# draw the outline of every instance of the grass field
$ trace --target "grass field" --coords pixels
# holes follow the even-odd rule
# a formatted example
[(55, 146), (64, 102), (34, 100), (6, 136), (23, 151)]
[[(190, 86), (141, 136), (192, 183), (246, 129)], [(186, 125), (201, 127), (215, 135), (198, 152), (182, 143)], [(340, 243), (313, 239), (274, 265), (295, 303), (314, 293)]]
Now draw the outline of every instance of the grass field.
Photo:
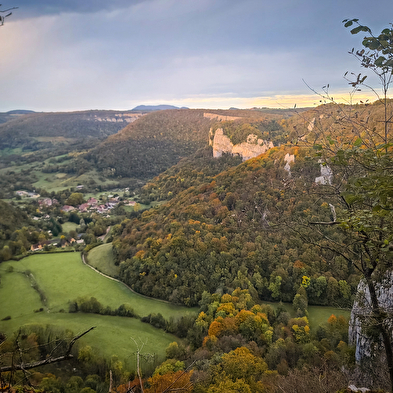
[(78, 226), (78, 224), (71, 222), (68, 221), (62, 224), (62, 232), (67, 232), (67, 233), (72, 230), (75, 230)]
[[(337, 317), (341, 315), (348, 319), (349, 319), (351, 311), (349, 310), (340, 309), (328, 306), (316, 306), (310, 305), (308, 307), (309, 321), (311, 329), (316, 329), (321, 323), (326, 323), (329, 317), (333, 314)], [(282, 303), (287, 312), (289, 312), (292, 317), (296, 317), (296, 313), (291, 303)], [(275, 309), (278, 307), (279, 303), (265, 302), (267, 304), (271, 305)]]
[(105, 274), (106, 274), (112, 277), (116, 277), (119, 275), (120, 267), (114, 264), (114, 258), (112, 248), (112, 243), (106, 243), (108, 244), (103, 244), (94, 248), (89, 252), (88, 256), (88, 260), (89, 264)]
[(329, 317), (333, 314), (337, 317), (341, 315), (348, 319), (350, 318), (351, 310), (338, 309), (333, 307), (325, 306), (309, 306), (308, 309), (310, 325), (311, 329), (315, 329), (322, 323), (326, 323)]
[(135, 344), (132, 340), (133, 337), (140, 344), (142, 340), (145, 344), (143, 349), (143, 353), (153, 353), (157, 355), (157, 361), (163, 361), (165, 356), (165, 349), (170, 343), (175, 341), (180, 342), (178, 338), (152, 326), (134, 318), (119, 317), (90, 314), (79, 314), (57, 313), (55, 314), (42, 312), (28, 315), (5, 321), (0, 321), (0, 330), (8, 334), (16, 331), (21, 325), (34, 324), (53, 325), (62, 328), (70, 329), (75, 335), (95, 326), (95, 329), (82, 338), (81, 342), (81, 346), (90, 345), (94, 351), (106, 358), (116, 355), (132, 369), (135, 369), (135, 355), (136, 349)]
[[(135, 345), (132, 339), (145, 342), (144, 351), (157, 354), (157, 361), (163, 360), (166, 347), (177, 338), (140, 321), (135, 318), (118, 317), (78, 313), (72, 314), (68, 313), (68, 302), (80, 296), (93, 296), (105, 306), (115, 308), (124, 303), (129, 303), (140, 316), (160, 312), (165, 318), (176, 317), (190, 313), (195, 313), (197, 309), (189, 309), (146, 298), (131, 292), (123, 285), (100, 275), (82, 263), (80, 253), (37, 254), (21, 260), (4, 262), (0, 265), (1, 280), (0, 285), (0, 330), (8, 335), (16, 331), (21, 326), (27, 324), (49, 324), (70, 329), (76, 334), (93, 326), (97, 328), (83, 338), (83, 345), (91, 345), (93, 349), (106, 357), (116, 355), (132, 368), (135, 360)], [(315, 328), (321, 323), (325, 323), (331, 314), (349, 316), (349, 311), (336, 309), (332, 307), (309, 306), (310, 327)], [(111, 249), (109, 243), (96, 248), (94, 253), (89, 253), (89, 260), (108, 265)], [(23, 272), (30, 271), (41, 292), (46, 296), (46, 303), (42, 302), (38, 292), (32, 287), (29, 279)], [(294, 317), (294, 310), (290, 304), (283, 305)], [(34, 312), (43, 307), (44, 312)], [(275, 308), (279, 303), (270, 303)], [(9, 316), (10, 320), (2, 320)]]
[[(11, 261), (0, 263), (0, 275), (5, 276), (10, 275), (16, 277), (23, 271), (30, 270), (34, 276), (39, 288), (45, 295), (47, 299), (47, 305), (50, 312), (57, 312), (62, 309), (68, 311), (69, 302), (81, 296), (94, 297), (105, 306), (116, 308), (125, 303), (129, 303), (138, 315), (143, 316), (153, 313), (161, 313), (166, 319), (172, 316), (177, 317), (197, 310), (173, 305), (158, 300), (146, 298), (132, 292), (122, 284), (109, 279), (101, 275), (82, 263), (80, 253), (72, 252), (70, 253), (42, 254), (33, 255), (18, 261)], [(6, 287), (2, 284), (0, 290), (0, 299), (4, 296), (10, 299), (16, 309), (19, 305), (14, 299), (18, 290), (17, 286)], [(6, 273), (8, 266), (13, 266), (14, 273)], [(1, 307), (0, 312), (0, 320), (6, 316)]]
[[(0, 264), (1, 281), (0, 286), (0, 331), (9, 335), (25, 324), (49, 324), (70, 329), (76, 334), (92, 326), (98, 327), (84, 338), (83, 342), (102, 352), (104, 356), (118, 355), (120, 359), (131, 359), (135, 351), (135, 345), (130, 337), (145, 342), (144, 351), (157, 354), (158, 358), (163, 360), (165, 348), (177, 338), (142, 322), (135, 318), (118, 317), (76, 313), (68, 314), (68, 302), (80, 296), (93, 296), (105, 306), (115, 308), (124, 303), (129, 303), (139, 315), (143, 316), (152, 313), (161, 313), (165, 318), (174, 317), (196, 312), (196, 310), (168, 304), (157, 300), (145, 298), (132, 292), (123, 285), (100, 275), (82, 263), (80, 253), (41, 254), (33, 255), (19, 261), (10, 261)], [(31, 271), (41, 292), (45, 294), (47, 310), (37, 291), (33, 289), (25, 271)], [(43, 308), (44, 312), (33, 312)], [(2, 320), (10, 315), (10, 320)]]

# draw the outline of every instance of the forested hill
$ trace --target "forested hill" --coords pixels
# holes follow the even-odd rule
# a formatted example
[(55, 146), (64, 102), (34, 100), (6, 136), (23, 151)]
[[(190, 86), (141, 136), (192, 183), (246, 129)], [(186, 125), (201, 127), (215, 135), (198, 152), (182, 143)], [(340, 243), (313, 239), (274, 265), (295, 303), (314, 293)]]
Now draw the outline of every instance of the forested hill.
[[(375, 104), (352, 107), (327, 105), (313, 109), (277, 123), (270, 136), (282, 140), (282, 144), (259, 156), (241, 163), (233, 157), (212, 158), (212, 152), (205, 149), (182, 161), (147, 184), (141, 192), (141, 197), (150, 200), (170, 200), (158, 208), (143, 213), (139, 219), (125, 222), (115, 228), (114, 250), (121, 267), (121, 278), (136, 290), (147, 295), (189, 305), (197, 304), (204, 290), (227, 293), (238, 287), (249, 290), (254, 296), (264, 300), (293, 301), (305, 277), (310, 280), (307, 286), (307, 295), (309, 303), (350, 306), (359, 278), (353, 266), (327, 247), (321, 251), (315, 236), (338, 240), (347, 235), (339, 228), (327, 225), (316, 230), (308, 222), (328, 222), (332, 220), (331, 202), (336, 207), (335, 214), (341, 215), (339, 196), (333, 188), (344, 181), (339, 166), (327, 171), (328, 177), (323, 177), (320, 160), (324, 152), (316, 154), (322, 142), (325, 146), (347, 146), (358, 142), (360, 134), (366, 143), (379, 143), (382, 126), (376, 121), (380, 117), (381, 105)], [(230, 121), (224, 124), (224, 131), (260, 128), (261, 121), (249, 120), (240, 127), (232, 127)], [(341, 169), (347, 172), (352, 169), (347, 166)], [(360, 133), (353, 132), (355, 123)]]
[(173, 110), (158, 111), (145, 115), (116, 134), (110, 137), (99, 146), (91, 151), (86, 158), (94, 163), (99, 170), (113, 171), (114, 176), (130, 176), (142, 179), (148, 179), (161, 173), (177, 163), (181, 158), (189, 156), (207, 145), (208, 141), (209, 128), (216, 122), (236, 119), (239, 121), (277, 119), (291, 115), (292, 111), (282, 111), (278, 113), (271, 113), (267, 110), (262, 111), (254, 110), (209, 110), (171, 109)]
[[(318, 247), (305, 243), (287, 228), (286, 219), (295, 220), (307, 216), (328, 220), (330, 212), (327, 204), (318, 203), (319, 196), (314, 191), (314, 180), (319, 174), (319, 165), (308, 164), (297, 149), (274, 148), (263, 155), (231, 168), (210, 179), (191, 185), (159, 208), (143, 213), (141, 218), (126, 222), (115, 228), (119, 236), (113, 243), (114, 250), (121, 265), (121, 278), (137, 291), (147, 295), (189, 305), (196, 305), (205, 289), (212, 294), (217, 291), (227, 293), (237, 287), (247, 289), (255, 296), (265, 300), (292, 301), (302, 281), (303, 276), (311, 277), (309, 303), (349, 305), (351, 296), (357, 286), (357, 278), (353, 268), (329, 252), (321, 253)], [(293, 182), (286, 171), (284, 158), (287, 153), (295, 154), (297, 161), (291, 169)], [(178, 181), (190, 183), (185, 169), (171, 181), (175, 186)], [(195, 171), (201, 171), (201, 163), (195, 162)], [(193, 169), (188, 167), (189, 178), (194, 176)], [(199, 160), (207, 162), (202, 156)]]
[(20, 148), (27, 150), (42, 148), (43, 144), (54, 142), (64, 142), (84, 138), (104, 138), (117, 132), (130, 122), (142, 115), (134, 112), (108, 111), (85, 111), (83, 112), (36, 113), (20, 115), (16, 118), (0, 125), (0, 150), (7, 148)]

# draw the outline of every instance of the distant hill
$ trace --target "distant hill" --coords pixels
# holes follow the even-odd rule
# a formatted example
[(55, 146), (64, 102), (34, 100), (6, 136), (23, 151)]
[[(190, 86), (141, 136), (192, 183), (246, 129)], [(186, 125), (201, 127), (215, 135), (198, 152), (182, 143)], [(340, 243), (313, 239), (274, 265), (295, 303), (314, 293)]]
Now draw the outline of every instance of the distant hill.
[(34, 111), (30, 110), (14, 110), (6, 112), (6, 114), (12, 115), (13, 114), (24, 114), (35, 113)]
[(210, 127), (220, 121), (235, 120), (241, 122), (250, 119), (254, 121), (270, 119), (280, 119), (281, 116), (249, 110), (230, 110), (174, 109), (164, 111), (156, 111), (145, 115), (116, 134), (110, 137), (89, 153), (86, 158), (94, 163), (95, 167), (101, 171), (112, 172), (114, 176), (133, 177), (146, 180), (156, 176), (178, 162), (181, 158), (188, 157), (199, 149), (208, 145)]
[(24, 150), (36, 150), (54, 143), (64, 143), (73, 142), (78, 139), (89, 138), (104, 138), (117, 132), (131, 122), (137, 119), (142, 114), (128, 111), (127, 112), (117, 111), (94, 111), (72, 112), (44, 113), (37, 113), (25, 111), (12, 111), (5, 114), (9, 117), (14, 116), (13, 120), (8, 120), (0, 125), (0, 150), (7, 149), (21, 148)]
[(183, 107), (180, 108), (175, 106), (169, 105), (140, 105), (132, 109), (132, 111), (139, 111), (146, 112), (162, 110), (177, 109), (187, 109), (189, 108)]
[(13, 111), (4, 112), (0, 112), (0, 124), (4, 123), (17, 118), (24, 115), (34, 113), (34, 111), (26, 110), (11, 110)]

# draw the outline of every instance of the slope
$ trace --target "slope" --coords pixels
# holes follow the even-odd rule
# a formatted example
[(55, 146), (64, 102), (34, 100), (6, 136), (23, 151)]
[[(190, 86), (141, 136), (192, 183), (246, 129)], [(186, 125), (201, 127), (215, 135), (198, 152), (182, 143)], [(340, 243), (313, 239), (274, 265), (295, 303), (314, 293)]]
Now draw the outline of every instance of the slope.
[[(307, 222), (331, 222), (334, 182), (343, 182), (340, 173), (332, 172), (327, 179), (321, 173), (319, 157), (309, 148), (326, 138), (334, 138), (345, 145), (354, 143), (360, 135), (354, 135), (351, 126), (343, 127), (343, 122), (349, 114), (362, 126), (362, 135), (377, 143), (381, 126), (377, 123), (381, 106), (374, 104), (351, 107), (326, 105), (306, 112), (281, 122), (285, 128), (279, 138), (287, 137), (294, 142), (273, 148), (261, 155), (232, 168), (224, 155), (220, 174), (214, 171), (208, 153), (185, 160), (147, 184), (142, 193), (146, 198), (173, 199), (160, 207), (142, 214), (141, 218), (126, 222), (116, 229), (117, 238), (113, 241), (115, 255), (121, 267), (121, 278), (139, 292), (188, 305), (195, 305), (201, 298), (203, 291), (229, 293), (238, 286), (248, 290), (255, 296), (265, 300), (292, 301), (300, 286), (306, 286), (309, 303), (349, 306), (356, 289), (359, 276), (352, 265), (327, 247), (321, 251), (317, 244), (305, 241), (302, 225), (311, 237), (313, 230)], [(326, 225), (321, 231), (329, 238), (339, 240), (345, 233)], [(340, 214), (340, 207), (336, 203), (336, 214)]]
[(173, 109), (155, 112), (145, 115), (116, 134), (110, 137), (86, 156), (99, 170), (111, 171), (114, 176), (130, 176), (142, 179), (148, 179), (159, 174), (177, 163), (181, 158), (189, 156), (207, 144), (209, 129), (214, 123), (230, 120), (235, 120), (242, 122), (253, 120), (279, 119), (284, 115), (291, 114), (288, 111), (282, 114), (271, 114), (267, 111), (249, 110), (197, 110), (183, 109), (177, 110)]

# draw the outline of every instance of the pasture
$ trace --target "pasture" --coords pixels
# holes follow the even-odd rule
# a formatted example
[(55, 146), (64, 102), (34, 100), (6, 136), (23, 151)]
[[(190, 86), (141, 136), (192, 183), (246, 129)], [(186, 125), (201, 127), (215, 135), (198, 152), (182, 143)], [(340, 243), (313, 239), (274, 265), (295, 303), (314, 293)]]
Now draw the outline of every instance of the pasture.
[[(196, 313), (196, 309), (190, 309), (173, 305), (153, 299), (146, 298), (132, 292), (122, 284), (107, 278), (101, 275), (82, 263), (80, 253), (73, 252), (69, 253), (41, 254), (32, 255), (19, 261), (8, 261), (0, 264), (0, 273), (1, 277), (0, 288), (0, 330), (8, 335), (17, 330), (19, 326), (27, 324), (49, 324), (70, 329), (76, 334), (92, 326), (98, 327), (83, 338), (84, 345), (91, 345), (94, 350), (102, 353), (106, 358), (115, 354), (122, 360), (132, 361), (135, 351), (135, 345), (131, 338), (145, 342), (144, 351), (157, 354), (158, 358), (163, 360), (165, 349), (172, 341), (180, 341), (174, 336), (141, 321), (135, 318), (119, 317), (78, 313), (72, 314), (68, 313), (69, 302), (81, 296), (96, 297), (99, 302), (114, 309), (125, 303), (130, 304), (138, 315), (143, 316), (153, 313), (161, 313), (167, 320), (171, 317), (179, 317), (188, 313)], [(31, 279), (23, 272), (30, 272), (40, 292), (31, 287)], [(39, 292), (43, 294), (46, 301), (41, 300)], [(12, 317), (8, 320), (2, 320), (7, 317)], [(38, 312), (41, 307), (45, 311)]]
[[(121, 283), (108, 279), (82, 263), (80, 253), (72, 252), (68, 253), (40, 254), (32, 255), (19, 261), (8, 261), (0, 264), (0, 272), (1, 276), (11, 275), (15, 277), (28, 270), (32, 273), (39, 288), (46, 295), (48, 312), (68, 311), (69, 302), (79, 297), (94, 297), (104, 306), (108, 306), (114, 309), (125, 303), (130, 304), (139, 316), (145, 316), (151, 313), (160, 313), (167, 319), (171, 317), (178, 317), (190, 312), (195, 313), (197, 309), (189, 309), (185, 307), (177, 306), (158, 300), (144, 297), (131, 291)], [(19, 288), (15, 286), (6, 288), (2, 285), (0, 289), (0, 294), (7, 297), (12, 304)], [(2, 307), (0, 311), (0, 319), (5, 317)], [(12, 273), (6, 272), (10, 265), (13, 269)], [(18, 308), (19, 304), (15, 302), (14, 307)]]

